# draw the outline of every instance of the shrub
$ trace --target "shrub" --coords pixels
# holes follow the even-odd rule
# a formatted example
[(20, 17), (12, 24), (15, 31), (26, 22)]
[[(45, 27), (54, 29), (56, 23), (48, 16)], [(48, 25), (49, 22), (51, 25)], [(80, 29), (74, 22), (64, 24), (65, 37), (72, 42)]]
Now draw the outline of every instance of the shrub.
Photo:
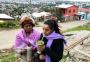
[(14, 28), (18, 27), (18, 24), (16, 22), (12, 21), (6, 21), (2, 23), (0, 23), (0, 28)]

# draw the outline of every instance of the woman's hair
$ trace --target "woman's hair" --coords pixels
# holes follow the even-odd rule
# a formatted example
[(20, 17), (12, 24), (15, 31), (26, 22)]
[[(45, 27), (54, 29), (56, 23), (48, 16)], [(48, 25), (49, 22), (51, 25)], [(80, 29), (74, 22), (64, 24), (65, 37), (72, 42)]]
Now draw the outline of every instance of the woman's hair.
[(47, 24), (51, 30), (55, 31), (57, 33), (61, 34), (59, 27), (56, 21), (54, 20), (47, 20), (43, 23), (46, 24)]
[(24, 25), (27, 24), (32, 24), (30, 25), (35, 26), (35, 22), (32, 18), (27, 16), (23, 16), (20, 20), (20, 24), (22, 27), (22, 29)]

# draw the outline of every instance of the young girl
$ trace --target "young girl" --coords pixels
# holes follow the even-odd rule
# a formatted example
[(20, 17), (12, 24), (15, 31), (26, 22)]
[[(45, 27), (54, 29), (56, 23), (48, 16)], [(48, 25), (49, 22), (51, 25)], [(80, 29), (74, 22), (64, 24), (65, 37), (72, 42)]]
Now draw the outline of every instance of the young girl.
[[(39, 55), (42, 56), (38, 59), (42, 60), (44, 57), (45, 61), (46, 62), (59, 62), (62, 58), (63, 54), (64, 44), (65, 41), (63, 36), (60, 32), (58, 26), (58, 25), (55, 21), (51, 20), (48, 20), (44, 22), (43, 29), (43, 35), (40, 37), (43, 37), (43, 42), (44, 40), (45, 47), (41, 47), (44, 48), (45, 48), (45, 55), (41, 54), (43, 55)], [(42, 58), (41, 59), (41, 57), (42, 57)]]
[[(21, 60), (22, 58), (21, 62), (29, 62), (29, 58), (30, 59), (27, 53), (27, 51), (30, 51), (26, 49), (29, 47), (32, 47), (33, 48), (37, 46), (35, 44), (37, 40), (39, 40), (41, 34), (37, 31), (34, 29), (33, 28), (35, 25), (35, 23), (33, 19), (27, 16), (23, 16), (20, 21), (20, 25), (22, 29), (17, 33), (14, 47), (15, 48), (17, 53), (21, 55)], [(27, 60), (27, 58), (28, 58), (28, 59)]]

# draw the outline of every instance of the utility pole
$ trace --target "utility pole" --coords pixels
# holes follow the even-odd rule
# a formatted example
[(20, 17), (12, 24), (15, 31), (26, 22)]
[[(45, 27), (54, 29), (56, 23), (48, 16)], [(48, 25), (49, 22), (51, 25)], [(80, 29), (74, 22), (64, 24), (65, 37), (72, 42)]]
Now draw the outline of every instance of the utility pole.
[(30, 13), (32, 13), (32, 0), (29, 0), (29, 5)]
[(32, 0), (26, 0), (27, 3), (28, 1), (28, 8), (27, 6), (28, 9), (28, 13), (29, 11), (31, 15), (32, 11)]

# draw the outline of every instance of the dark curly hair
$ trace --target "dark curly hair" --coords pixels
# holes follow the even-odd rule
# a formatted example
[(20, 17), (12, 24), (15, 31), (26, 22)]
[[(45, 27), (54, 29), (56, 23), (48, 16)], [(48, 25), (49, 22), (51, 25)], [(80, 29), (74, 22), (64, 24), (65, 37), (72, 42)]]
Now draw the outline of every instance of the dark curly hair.
[(47, 20), (43, 23), (46, 24), (47, 24), (51, 30), (52, 30), (59, 34), (62, 34), (60, 31), (59, 27), (56, 21), (54, 20)]

